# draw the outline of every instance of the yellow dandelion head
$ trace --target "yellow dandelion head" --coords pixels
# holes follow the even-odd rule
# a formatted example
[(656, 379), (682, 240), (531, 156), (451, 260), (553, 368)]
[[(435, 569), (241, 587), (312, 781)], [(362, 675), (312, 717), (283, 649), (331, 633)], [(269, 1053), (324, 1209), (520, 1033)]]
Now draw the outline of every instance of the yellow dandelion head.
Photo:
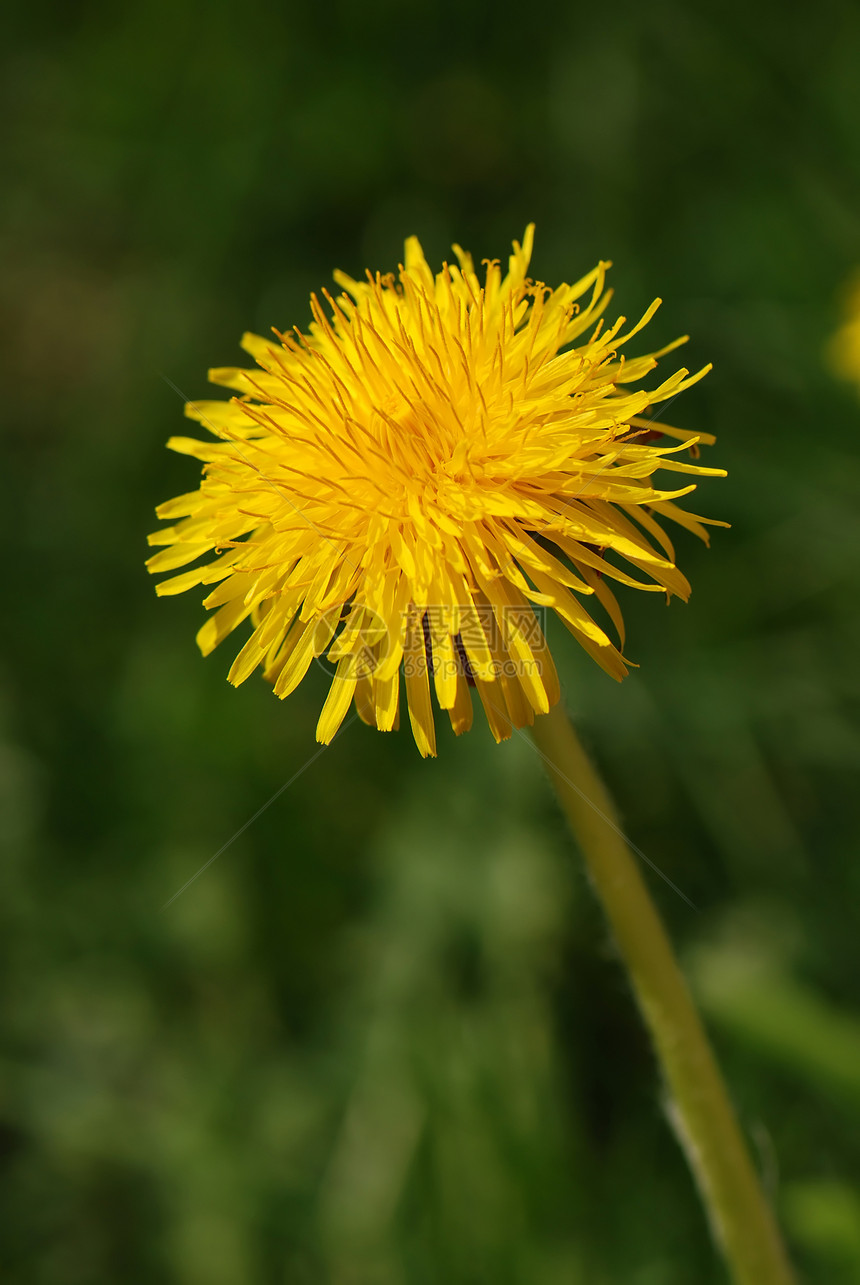
[(603, 669), (618, 680), (628, 672), (621, 652), (588, 609), (596, 601), (624, 647), (623, 621), (609, 581), (686, 598), (689, 590), (660, 519), (675, 521), (706, 540), (704, 523), (674, 503), (695, 488), (656, 489), (652, 476), (659, 469), (691, 475), (723, 475), (689, 461), (710, 438), (656, 422), (645, 413), (701, 378), (682, 368), (649, 391), (637, 386), (673, 347), (627, 360), (623, 346), (649, 322), (660, 300), (629, 330), (623, 317), (604, 327), (606, 263), (554, 290), (528, 278), (533, 226), (510, 257), (507, 275), (491, 260), (480, 279), (470, 256), (455, 245), (456, 262), (433, 274), (414, 236), (396, 276), (369, 273), (363, 282), (335, 273), (342, 294), (312, 295), (309, 331), (242, 338), (258, 367), (213, 369), (209, 380), (236, 391), (232, 399), (187, 404), (186, 413), (210, 431), (213, 441), (174, 437), (167, 445), (204, 462), (201, 486), (156, 510), (175, 524), (152, 535), (149, 543), (165, 547), (147, 563), (153, 573), (199, 564), (158, 585), (160, 594), (174, 594), (200, 584), (216, 586), (203, 604), (214, 611), (197, 636), (205, 655), (248, 617), (253, 627), (228, 676), (237, 685), (259, 667), (280, 698), (295, 690), (316, 657), (331, 666), (334, 675), (317, 727), (318, 741), (331, 741), (353, 701), (363, 721), (386, 731), (398, 726), (402, 676), (413, 735), (422, 755), (436, 753), (431, 690), (458, 734), (471, 727), (475, 691), (497, 741), (546, 712), (560, 697), (542, 618), (553, 611)]
[(836, 374), (855, 383), (860, 387), (860, 273), (856, 273), (846, 293), (844, 308), (844, 321), (831, 340), (828, 354), (831, 367)]

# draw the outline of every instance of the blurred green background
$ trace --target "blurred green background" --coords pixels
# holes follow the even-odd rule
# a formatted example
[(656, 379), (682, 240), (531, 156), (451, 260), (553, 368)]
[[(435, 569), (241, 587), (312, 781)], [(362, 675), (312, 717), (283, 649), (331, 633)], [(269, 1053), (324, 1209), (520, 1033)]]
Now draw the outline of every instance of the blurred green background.
[(295, 1285), (706, 1285), (725, 1281), (679, 1150), (667, 1126), (653, 1059), (605, 928), (528, 743), (495, 746), (483, 726), (422, 763), (408, 734), (384, 736), (353, 724), (165, 911), (165, 903), (311, 756), (326, 677), (317, 671), (282, 705), (259, 680), (229, 688), (230, 643), (204, 663), (195, 650), (201, 596), (158, 601), (142, 566), (155, 503), (196, 485), (196, 464), (162, 449), (183, 424), (181, 398), (207, 396), (206, 367), (236, 362), (241, 331), (305, 322), (308, 291), (329, 282), (332, 269), (394, 268), (412, 231), (437, 263), (453, 241), (497, 258), (534, 218), (538, 278), (569, 281), (609, 256), (619, 311), (636, 315), (659, 293), (666, 300), (646, 343), (693, 334), (683, 362), (716, 369), (672, 410), (675, 422), (719, 434), (707, 461), (730, 469), (696, 496), (702, 511), (732, 521), (707, 550), (681, 534), (679, 560), (695, 586), (689, 606), (627, 594), (628, 654), (642, 666), (619, 688), (555, 631), (567, 699), (616, 794), (630, 835), (699, 908), (648, 875), (705, 1008), (726, 1073), (806, 1282), (847, 1285), (860, 1279), (860, 968), (858, 964), (860, 703), (860, 402), (828, 375), (822, 352), (860, 253), (860, 8), (824, 0), (811, 11), (768, 3), (575, 5), (539, 0), (516, 12), (467, 3), (207, 4), (18, 4), (4, 35), (2, 273), (7, 548), (0, 713), (3, 1040), (0, 1070), (4, 1280), (39, 1285)]

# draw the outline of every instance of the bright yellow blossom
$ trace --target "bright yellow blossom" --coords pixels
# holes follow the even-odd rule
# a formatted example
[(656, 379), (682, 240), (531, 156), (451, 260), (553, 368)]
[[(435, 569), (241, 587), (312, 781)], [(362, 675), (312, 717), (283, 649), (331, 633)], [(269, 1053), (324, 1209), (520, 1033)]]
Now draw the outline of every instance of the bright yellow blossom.
[(852, 381), (860, 387), (860, 275), (857, 275), (849, 289), (845, 302), (845, 320), (830, 342), (829, 356), (834, 371), (843, 378)]
[(172, 438), (168, 446), (205, 462), (200, 488), (160, 506), (158, 516), (178, 522), (150, 536), (151, 544), (167, 546), (147, 564), (153, 573), (199, 564), (158, 585), (159, 594), (174, 594), (200, 584), (216, 585), (203, 604), (216, 610), (197, 635), (205, 655), (249, 616), (253, 630), (231, 668), (229, 679), (237, 685), (259, 667), (280, 698), (296, 689), (315, 657), (326, 657), (336, 671), (316, 729), (319, 741), (330, 742), (353, 700), (364, 721), (384, 731), (398, 726), (401, 670), (414, 738), (422, 755), (436, 753), (431, 688), (458, 734), (470, 728), (474, 687), (497, 741), (549, 709), (560, 697), (557, 675), (538, 616), (552, 609), (600, 666), (618, 680), (628, 672), (622, 655), (584, 604), (598, 602), (624, 644), (622, 617), (608, 580), (686, 598), (690, 589), (659, 519), (671, 519), (706, 539), (703, 523), (674, 503), (695, 488), (656, 489), (651, 479), (658, 469), (690, 475), (722, 475), (678, 456), (714, 439), (644, 418), (649, 406), (672, 399), (706, 372), (678, 371), (649, 391), (635, 387), (679, 341), (656, 353), (626, 360), (621, 348), (652, 318), (660, 300), (627, 332), (622, 318), (603, 328), (605, 262), (577, 282), (552, 290), (527, 278), (534, 228), (528, 227), (522, 248), (516, 241), (506, 276), (490, 261), (482, 284), (467, 253), (454, 246), (458, 262), (433, 275), (416, 238), (409, 238), (397, 276), (368, 273), (364, 282), (334, 274), (344, 294), (312, 298), (310, 331), (241, 340), (259, 368), (211, 370), (211, 381), (236, 391), (234, 399), (187, 404), (186, 413), (209, 429), (216, 441)]

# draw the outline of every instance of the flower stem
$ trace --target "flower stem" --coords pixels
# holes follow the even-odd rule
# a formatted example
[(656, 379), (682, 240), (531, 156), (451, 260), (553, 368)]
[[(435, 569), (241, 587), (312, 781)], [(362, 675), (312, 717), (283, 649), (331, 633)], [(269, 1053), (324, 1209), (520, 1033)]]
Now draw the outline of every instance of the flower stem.
[(793, 1285), (794, 1279), (774, 1218), (766, 1201), (708, 1039), (660, 919), (635, 860), (619, 828), (612, 800), (580, 743), (560, 702), (549, 714), (538, 717), (532, 732), (562, 807), (579, 842), (592, 879), (609, 920), (658, 1055), (671, 1095), (671, 1116), (692, 1169), (713, 1228), (738, 1285)]

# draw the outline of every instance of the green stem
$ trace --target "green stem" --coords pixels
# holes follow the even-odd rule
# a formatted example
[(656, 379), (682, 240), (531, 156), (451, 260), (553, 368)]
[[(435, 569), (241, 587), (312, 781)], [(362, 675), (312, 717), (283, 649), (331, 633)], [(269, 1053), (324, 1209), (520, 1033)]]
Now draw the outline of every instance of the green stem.
[(608, 917), (667, 1080), (672, 1100), (671, 1114), (714, 1229), (738, 1285), (793, 1285), (794, 1277), (705, 1032), (663, 926), (633, 856), (618, 827), (612, 800), (579, 742), (560, 702), (549, 714), (536, 718), (533, 735), (564, 811), (581, 846), (592, 879)]

